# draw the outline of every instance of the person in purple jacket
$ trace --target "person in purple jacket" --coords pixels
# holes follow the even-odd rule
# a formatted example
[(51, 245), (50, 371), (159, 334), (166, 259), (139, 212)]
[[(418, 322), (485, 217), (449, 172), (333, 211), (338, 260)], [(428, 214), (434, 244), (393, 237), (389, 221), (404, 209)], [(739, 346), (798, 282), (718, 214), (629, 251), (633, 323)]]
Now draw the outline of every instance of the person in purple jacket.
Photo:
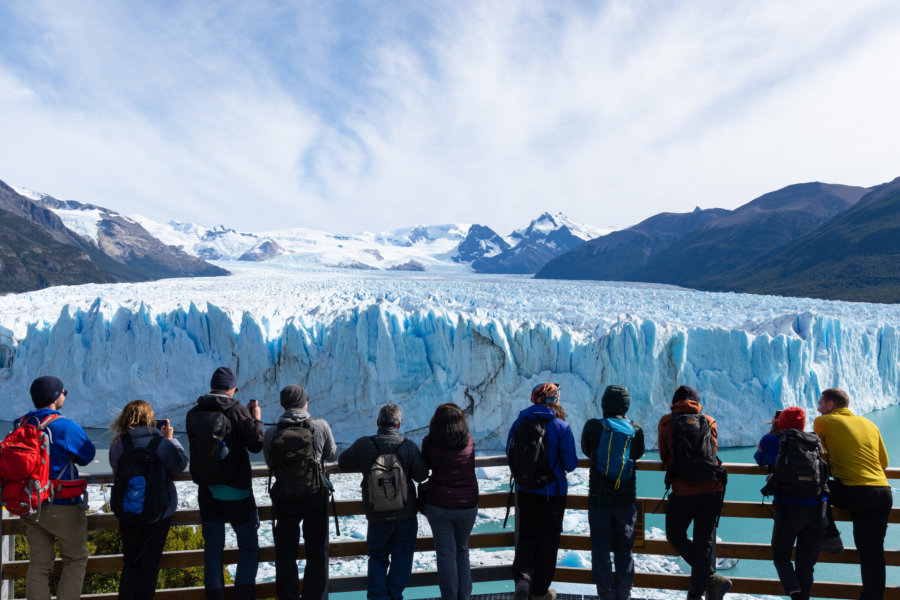
[(478, 487), (475, 471), (474, 441), (469, 432), (464, 414), (455, 403), (445, 403), (437, 407), (430, 423), (429, 430), (422, 443), (422, 453), (431, 472), (424, 498), (424, 511), (432, 530), (436, 553), (438, 574), (442, 600), (468, 600), (472, 590), (472, 581), (469, 558), (468, 540), (476, 519), (478, 500)]
[(517, 486), (516, 503), (518, 534), (513, 565), (513, 572), (515, 583), (515, 600), (528, 600), (529, 596), (535, 600), (555, 600), (557, 591), (549, 588), (555, 573), (557, 556), (568, 492), (566, 473), (574, 471), (577, 466), (576, 448), (572, 431), (566, 420), (566, 414), (559, 401), (559, 385), (547, 382), (534, 387), (531, 394), (531, 406), (521, 412), (508, 433), (507, 448), (511, 445), (515, 433), (521, 422), (527, 419), (538, 419), (546, 422), (546, 442), (549, 461), (555, 475), (555, 480), (542, 488), (533, 489)]

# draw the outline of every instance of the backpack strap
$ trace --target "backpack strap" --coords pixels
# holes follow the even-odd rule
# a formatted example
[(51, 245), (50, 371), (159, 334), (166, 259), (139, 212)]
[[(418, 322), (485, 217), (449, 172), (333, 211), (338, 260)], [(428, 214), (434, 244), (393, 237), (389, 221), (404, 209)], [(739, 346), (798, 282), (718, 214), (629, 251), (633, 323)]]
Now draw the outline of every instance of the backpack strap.
[(150, 442), (147, 447), (148, 450), (155, 453), (157, 449), (163, 440), (163, 436), (154, 434)]

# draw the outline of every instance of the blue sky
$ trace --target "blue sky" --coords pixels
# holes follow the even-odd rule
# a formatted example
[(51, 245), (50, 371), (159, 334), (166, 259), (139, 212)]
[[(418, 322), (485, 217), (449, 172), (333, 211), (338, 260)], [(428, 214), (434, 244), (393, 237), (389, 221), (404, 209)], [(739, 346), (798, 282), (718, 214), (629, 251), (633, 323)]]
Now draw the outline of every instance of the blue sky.
[(591, 225), (626, 227), (660, 211), (687, 212), (696, 206), (732, 208), (785, 185), (813, 180), (869, 186), (899, 177), (900, 101), (900, 4), (891, 0), (767, 2), (599, 2), (274, 2), (52, 2), (8, 0), (0, 4), (0, 178), (10, 184), (164, 221), (175, 219), (257, 232), (298, 226), (341, 232), (392, 229), (422, 223), (482, 223), (504, 234), (548, 210)]

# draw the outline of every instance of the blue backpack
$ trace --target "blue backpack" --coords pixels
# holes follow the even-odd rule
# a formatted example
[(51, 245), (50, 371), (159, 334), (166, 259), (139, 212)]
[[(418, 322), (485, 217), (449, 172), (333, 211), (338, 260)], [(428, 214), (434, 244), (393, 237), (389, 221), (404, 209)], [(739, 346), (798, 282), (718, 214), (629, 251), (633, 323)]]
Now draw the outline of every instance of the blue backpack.
[(154, 435), (147, 447), (136, 447), (128, 433), (121, 435), (120, 441), (123, 445), (123, 453), (117, 464), (110, 502), (112, 510), (121, 523), (144, 524), (153, 523), (161, 519), (165, 511), (168, 494), (169, 473), (155, 451), (163, 439), (161, 435)]
[(601, 419), (602, 431), (601, 437), (593, 458), (593, 466), (609, 486), (614, 490), (618, 490), (622, 484), (629, 481), (634, 471), (634, 460), (630, 458), (630, 447), (635, 434), (635, 429), (627, 419), (605, 418)]

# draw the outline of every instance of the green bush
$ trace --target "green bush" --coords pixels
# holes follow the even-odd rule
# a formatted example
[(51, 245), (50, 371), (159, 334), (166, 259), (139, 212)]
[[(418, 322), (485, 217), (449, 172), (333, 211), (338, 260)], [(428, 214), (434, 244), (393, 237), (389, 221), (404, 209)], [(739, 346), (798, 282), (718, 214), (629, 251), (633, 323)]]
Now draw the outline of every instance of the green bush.
[[(192, 567), (175, 569), (161, 569), (158, 576), (157, 589), (203, 586), (203, 567)], [(164, 548), (165, 551), (196, 550), (203, 548), (203, 540), (200, 528), (195, 526), (174, 526), (169, 530)], [(90, 555), (118, 554), (121, 549), (121, 537), (118, 530), (98, 530), (88, 532), (88, 548)], [(86, 575), (82, 593), (113, 593), (118, 591), (120, 572), (112, 573), (96, 573)], [(16, 536), (15, 560), (28, 560), (28, 546), (25, 536)], [(25, 579), (17, 579), (15, 583), (16, 597), (25, 597)], [(51, 577), (51, 594), (56, 595), (57, 591), (58, 577)], [(226, 584), (233, 582), (227, 569), (223, 569)], [(58, 544), (55, 553), (59, 557)]]

